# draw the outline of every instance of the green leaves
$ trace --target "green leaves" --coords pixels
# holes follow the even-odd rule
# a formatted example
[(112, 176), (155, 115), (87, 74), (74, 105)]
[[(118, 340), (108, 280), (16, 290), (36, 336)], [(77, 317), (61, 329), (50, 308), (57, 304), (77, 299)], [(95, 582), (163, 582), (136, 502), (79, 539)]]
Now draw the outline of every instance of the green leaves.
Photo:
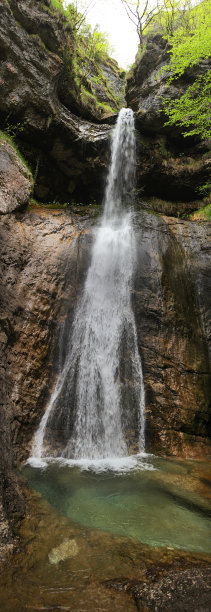
[[(174, 32), (168, 39), (171, 44), (171, 55), (169, 65), (164, 67), (171, 73), (166, 85), (178, 78), (188, 69), (199, 63), (201, 60), (209, 58), (211, 54), (211, 4), (210, 0), (205, 0), (190, 11), (190, 19), (184, 21), (183, 25)], [(211, 111), (211, 71), (207, 70), (204, 74), (196, 78), (181, 97), (173, 100), (163, 99), (165, 113), (168, 115), (168, 120), (165, 125), (171, 125), (175, 124), (185, 128), (183, 135), (188, 136), (199, 135), (203, 138), (207, 138), (211, 136), (211, 123), (210, 119)]]
[(171, 125), (176, 124), (186, 128), (183, 133), (184, 137), (196, 135), (198, 134), (203, 138), (207, 138), (211, 137), (211, 123), (210, 119), (211, 113), (211, 71), (208, 71), (206, 75), (202, 76), (195, 81), (180, 98), (173, 100), (164, 100), (164, 109), (169, 118), (165, 125)]
[(173, 35), (168, 37), (168, 39), (172, 46), (171, 53), (171, 57), (169, 66), (169, 70), (173, 73), (173, 77), (181, 75), (185, 70), (188, 67), (198, 63), (203, 58), (208, 58), (211, 54), (211, 4), (210, 0), (206, 0), (196, 9), (192, 9), (195, 13), (195, 18), (187, 32), (187, 22), (173, 33)]

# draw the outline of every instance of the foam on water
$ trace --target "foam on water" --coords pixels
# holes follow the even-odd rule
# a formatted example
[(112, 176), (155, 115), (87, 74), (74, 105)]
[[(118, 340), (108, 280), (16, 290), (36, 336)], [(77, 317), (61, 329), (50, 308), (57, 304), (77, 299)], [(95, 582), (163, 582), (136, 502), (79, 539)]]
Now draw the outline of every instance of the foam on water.
[(91, 459), (67, 459), (63, 457), (53, 457), (47, 456), (44, 458), (39, 458), (32, 456), (27, 460), (26, 465), (29, 465), (34, 468), (42, 469), (46, 468), (50, 465), (56, 464), (62, 467), (67, 466), (71, 468), (77, 467), (82, 471), (92, 471), (93, 473), (112, 472), (117, 474), (126, 473), (139, 470), (140, 471), (153, 471), (157, 469), (152, 463), (147, 461), (152, 459), (153, 455), (145, 453), (139, 453), (139, 454), (121, 457), (111, 457), (89, 460)]

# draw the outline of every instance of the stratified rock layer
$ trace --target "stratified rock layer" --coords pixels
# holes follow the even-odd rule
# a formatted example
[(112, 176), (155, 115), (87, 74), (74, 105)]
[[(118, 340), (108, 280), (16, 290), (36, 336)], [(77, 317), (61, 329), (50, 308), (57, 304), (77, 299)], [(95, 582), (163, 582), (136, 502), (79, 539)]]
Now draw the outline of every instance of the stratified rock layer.
[[(142, 212), (136, 218), (138, 258), (133, 297), (140, 351), (142, 357), (146, 392), (147, 450), (179, 455), (200, 454), (208, 435), (208, 389), (209, 375), (208, 342), (210, 334), (209, 305), (209, 271), (207, 224), (179, 221), (172, 218), (163, 218)], [(10, 400), (12, 437), (20, 459), (27, 456), (27, 449), (48, 400), (57, 375), (58, 347), (59, 330), (62, 323), (70, 325), (79, 292), (83, 286), (86, 270), (89, 264), (92, 233), (88, 218), (75, 216), (61, 211), (47, 211), (35, 209), (30, 212), (2, 218), (1, 227), (1, 281), (3, 286), (1, 318), (2, 332), (1, 336), (8, 392)]]
[(201, 455), (205, 452), (204, 445), (209, 434), (210, 412), (209, 402), (210, 392), (210, 374), (208, 348), (210, 344), (210, 280), (209, 276), (210, 226), (205, 223), (197, 224), (190, 222), (179, 221), (173, 218), (150, 215), (143, 212), (139, 217), (138, 248), (138, 263), (135, 284), (134, 305), (136, 317), (140, 350), (143, 360), (143, 364), (146, 394), (146, 444), (148, 451), (187, 456)]

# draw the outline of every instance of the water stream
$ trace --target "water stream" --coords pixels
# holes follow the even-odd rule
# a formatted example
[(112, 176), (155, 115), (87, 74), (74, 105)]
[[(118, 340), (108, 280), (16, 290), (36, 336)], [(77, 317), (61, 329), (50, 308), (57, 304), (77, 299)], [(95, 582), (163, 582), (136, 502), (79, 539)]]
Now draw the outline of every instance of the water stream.
[[(107, 183), (102, 221), (97, 230), (92, 252), (92, 257), (83, 292), (76, 309), (74, 322), (67, 339), (68, 347), (66, 360), (61, 369), (55, 389), (34, 440), (32, 456), (38, 460), (47, 456), (61, 457), (73, 460), (98, 460), (104, 458), (124, 457), (134, 452), (144, 452), (144, 388), (141, 362), (138, 348), (135, 322), (131, 302), (131, 293), (134, 269), (136, 264), (136, 248), (132, 217), (132, 204), (134, 192), (135, 166), (135, 133), (133, 112), (129, 109), (121, 109), (112, 137), (111, 163)], [(136, 432), (130, 438), (131, 426), (131, 405)]]

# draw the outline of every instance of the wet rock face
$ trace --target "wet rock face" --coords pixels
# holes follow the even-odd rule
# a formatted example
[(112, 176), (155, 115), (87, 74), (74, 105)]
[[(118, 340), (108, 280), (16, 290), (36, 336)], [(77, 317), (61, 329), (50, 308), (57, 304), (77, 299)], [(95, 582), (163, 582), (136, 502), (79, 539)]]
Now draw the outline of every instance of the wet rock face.
[[(0, 465), (0, 562), (5, 560), (7, 556), (13, 549), (16, 542), (16, 532), (15, 527), (18, 520), (23, 517), (25, 510), (25, 501), (24, 496), (17, 473), (14, 470), (14, 458), (12, 444), (11, 427), (10, 429), (12, 415), (9, 403), (7, 400), (7, 392), (5, 384), (6, 358), (2, 363), (2, 367), (0, 372), (1, 384), (0, 417), (0, 446), (1, 450)], [(2, 344), (4, 350), (3, 336), (3, 332), (0, 333), (0, 349), (2, 354)]]
[[(184, 456), (200, 454), (206, 450), (209, 417), (208, 410), (209, 361), (208, 356), (208, 342), (210, 338), (208, 275), (208, 250), (207, 225), (157, 217), (143, 212), (137, 216), (137, 269), (135, 273), (133, 299), (137, 328), (139, 348), (142, 359), (146, 394), (146, 426), (147, 450)], [(90, 259), (92, 236), (90, 221), (64, 212), (35, 210), (28, 213), (2, 217), (1, 224), (1, 265), (2, 301), (0, 317), (1, 328), (2, 372), (5, 388), (2, 398), (3, 404), (9, 406), (9, 418), (12, 441), (20, 460), (27, 456), (30, 443), (49, 398), (57, 376), (59, 351), (65, 351), (65, 341), (63, 347), (59, 346), (59, 330), (63, 324), (63, 338), (67, 332), (65, 322), (71, 323), (78, 296), (83, 286)]]
[[(68, 332), (66, 325), (71, 323), (78, 298), (83, 287), (90, 258), (93, 237), (92, 222), (85, 213), (82, 217), (69, 212), (35, 209), (30, 212), (0, 216), (0, 279), (2, 288), (0, 311), (1, 443), (1, 460), (0, 521), (3, 537), (3, 552), (11, 546), (13, 535), (13, 523), (23, 512), (24, 502), (14, 468), (16, 462), (27, 458), (30, 451), (31, 440), (47, 405), (58, 374), (59, 351), (65, 351), (65, 346), (59, 346), (60, 329), (62, 325), (64, 339)], [(179, 456), (200, 456), (208, 451), (209, 410), (208, 405), (209, 366), (208, 347), (210, 338), (209, 271), (207, 224), (180, 221), (159, 217), (143, 212), (136, 217), (137, 253), (137, 267), (134, 279), (133, 301), (136, 320), (139, 348), (142, 360), (146, 395), (146, 451)], [(136, 428), (136, 423), (131, 423), (131, 428)]]
[(18, 156), (12, 145), (7, 141), (0, 141), (0, 213), (9, 213), (24, 206), (28, 201), (32, 188), (33, 182), (32, 175), (23, 162)]
[[(87, 252), (82, 246), (86, 237), (86, 243), (90, 243), (90, 235), (86, 233), (86, 223), (74, 224), (70, 215), (61, 212), (49, 213), (39, 211), (39, 215), (32, 213), (13, 215), (1, 215), (0, 220), (0, 267), (1, 291), (0, 314), (0, 449), (0, 539), (2, 543), (0, 554), (2, 558), (14, 546), (14, 526), (24, 511), (24, 499), (20, 486), (18, 475), (14, 470), (17, 461), (27, 457), (32, 436), (39, 423), (43, 410), (51, 391), (51, 386), (55, 381), (58, 356), (58, 339), (57, 328), (63, 319), (65, 312), (73, 310), (80, 284), (84, 279), (84, 273), (89, 260)], [(78, 281), (78, 267), (82, 280)]]
[(169, 62), (169, 47), (160, 34), (148, 39), (145, 52), (135, 66), (132, 76), (128, 79), (126, 93), (127, 104), (133, 109), (136, 115), (138, 164), (137, 171), (137, 186), (141, 194), (161, 198), (165, 200), (187, 202), (186, 212), (190, 211), (191, 201), (200, 197), (198, 188), (207, 182), (210, 172), (211, 163), (208, 142), (200, 143), (200, 138), (183, 138), (182, 129), (176, 126), (165, 126), (166, 117), (163, 111), (163, 103), (162, 99), (167, 97), (173, 99), (181, 96), (194, 79), (209, 69), (209, 60), (204, 61), (188, 70), (184, 75), (166, 87), (167, 71), (161, 69)]
[[(51, 386), (55, 380), (58, 357), (58, 326), (64, 318), (66, 310), (73, 311), (80, 286), (84, 279), (83, 269), (88, 265), (88, 259), (82, 247), (84, 240), (89, 244), (90, 234), (86, 235), (86, 224), (74, 224), (71, 216), (62, 212), (40, 212), (36, 213), (32, 211), (16, 217), (8, 216), (2, 219), (1, 228), (1, 282), (3, 287), (1, 308), (2, 350), (7, 364), (6, 375), (8, 394), (12, 412), (11, 427), (13, 442), (17, 442), (19, 458), (26, 456), (26, 447), (31, 439), (32, 432), (38, 425), (42, 412), (51, 392)], [(78, 269), (81, 277), (79, 282)]]
[(165, 217), (161, 218), (143, 213), (138, 236), (138, 264), (135, 281), (134, 304), (138, 333), (139, 345), (143, 363), (146, 397), (146, 446), (149, 451), (186, 456), (203, 455), (210, 429), (210, 414), (209, 403), (210, 375), (208, 349), (210, 336), (209, 305), (209, 287), (208, 270), (210, 237), (206, 224), (197, 225), (190, 222), (184, 222)]

